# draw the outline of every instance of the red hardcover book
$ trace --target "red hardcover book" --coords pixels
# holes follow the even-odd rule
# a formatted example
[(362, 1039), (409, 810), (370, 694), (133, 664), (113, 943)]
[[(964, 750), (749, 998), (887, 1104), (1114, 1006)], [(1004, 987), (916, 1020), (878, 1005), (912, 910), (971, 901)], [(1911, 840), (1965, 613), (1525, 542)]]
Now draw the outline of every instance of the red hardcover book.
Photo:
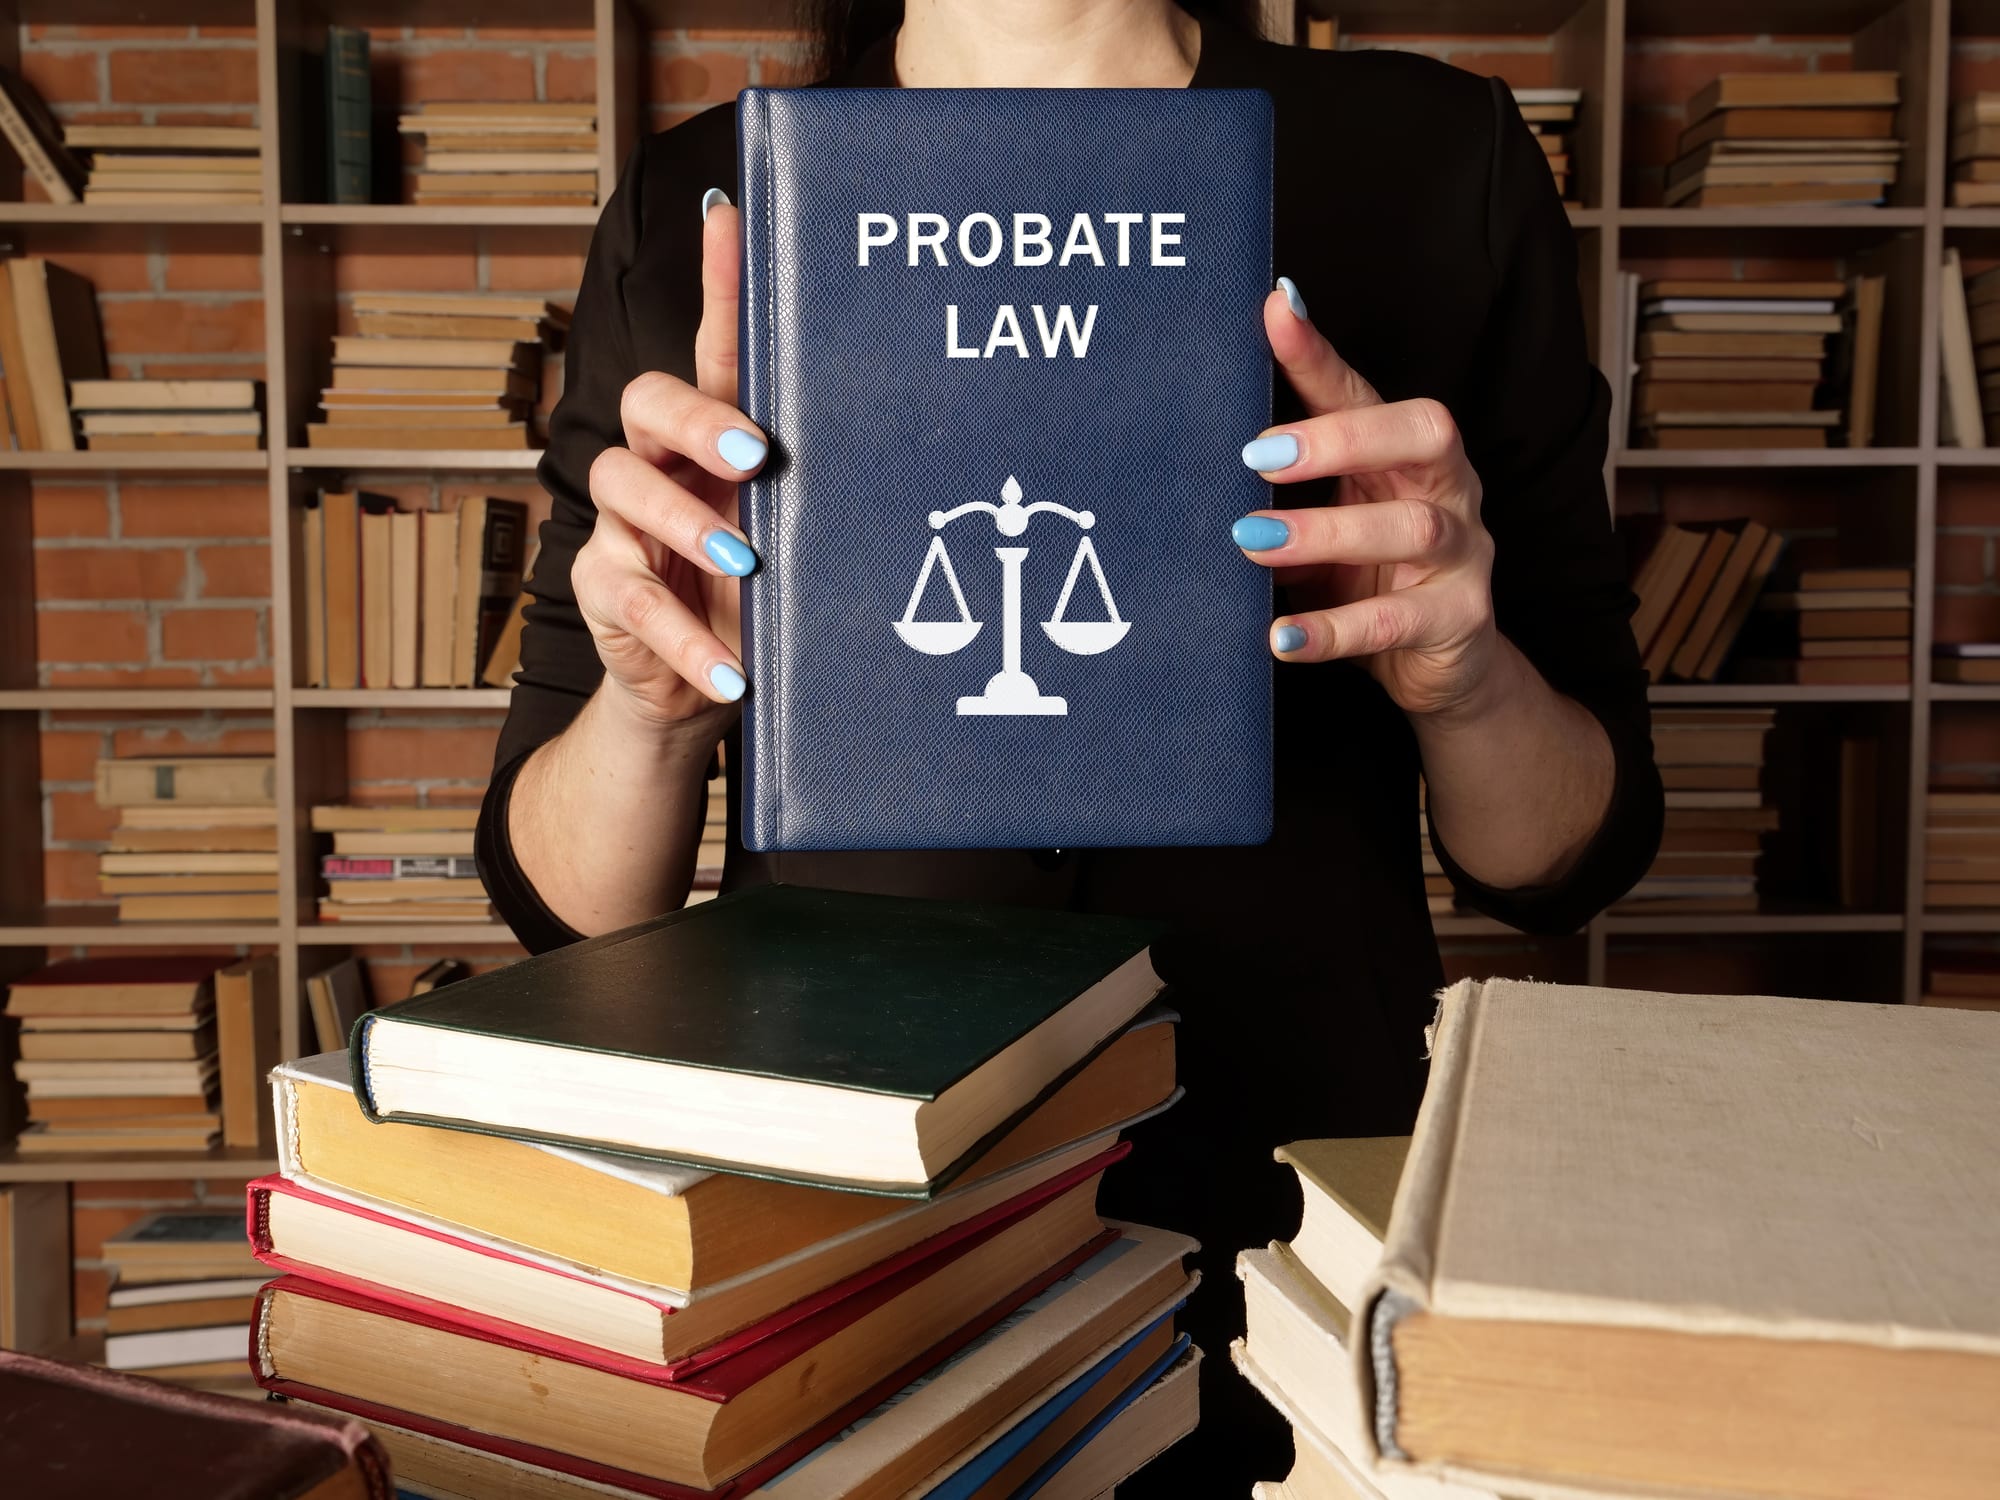
[[(626, 1301), (658, 1332), (665, 1351), (679, 1347), (673, 1321), (714, 1290), (685, 1300), (620, 1279), (591, 1276), (518, 1251), (504, 1242), (448, 1232), (354, 1200), (335, 1197), (274, 1175), (256, 1179), (247, 1188), (247, 1228), (254, 1254), (266, 1265), (406, 1311), (420, 1321), (523, 1341), (541, 1351), (643, 1380), (681, 1383), (907, 1272), (920, 1278), (956, 1257), (969, 1242), (990, 1237), (1102, 1172), (1129, 1153), (1130, 1143), (1119, 1143), (1021, 1193), (712, 1342), (662, 1359), (649, 1359), (509, 1320), (487, 1307), (470, 1307), (425, 1294), (410, 1285), (390, 1285), (276, 1249), (271, 1234), (271, 1200), (274, 1195), (290, 1197), (419, 1238), (434, 1288), (449, 1286), (462, 1301), (483, 1301), (468, 1274), (483, 1260), (525, 1269), (529, 1274), (587, 1286)], [(519, 1278), (510, 1277), (517, 1299), (526, 1288)]]
[[(708, 1488), (677, 1482), (345, 1393), (286, 1379), (270, 1365), (266, 1342), (272, 1300), (291, 1293), (391, 1319), (426, 1322), (375, 1299), (290, 1276), (263, 1288), (250, 1331), (251, 1358), (259, 1384), (273, 1391), (369, 1421), (386, 1423), (601, 1484), (627, 1489), (660, 1500), (729, 1500), (752, 1491), (927, 1370), (944, 1361), (1116, 1239), (1118, 1231), (1105, 1229), (838, 1407), (734, 1475)], [(765, 1342), (767, 1360), (780, 1342), (796, 1353), (827, 1336), (819, 1322), (839, 1315), (832, 1309), (780, 1339)], [(528, 1343), (491, 1334), (464, 1333), (464, 1337), (529, 1354), (541, 1353)], [(883, 1287), (922, 1279), (909, 1271)]]

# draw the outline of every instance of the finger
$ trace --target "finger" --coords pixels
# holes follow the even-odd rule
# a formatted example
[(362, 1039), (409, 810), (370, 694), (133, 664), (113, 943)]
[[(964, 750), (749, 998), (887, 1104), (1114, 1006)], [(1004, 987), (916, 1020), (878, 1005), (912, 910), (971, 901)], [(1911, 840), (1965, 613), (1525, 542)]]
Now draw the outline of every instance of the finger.
[(1273, 622), (1269, 635), (1270, 649), (1284, 661), (1313, 662), (1370, 656), (1392, 650), (1423, 646), (1431, 641), (1437, 623), (1433, 600), (1421, 586), (1378, 595), (1330, 609), (1285, 616)]
[(1310, 321), (1303, 298), (1289, 278), (1280, 278), (1278, 289), (1268, 296), (1263, 308), (1264, 325), (1275, 358), (1308, 411), (1315, 414), (1380, 403), (1381, 397), (1338, 353)]
[(676, 457), (684, 457), (714, 476), (737, 483), (761, 467), (769, 450), (762, 431), (733, 405), (709, 395), (675, 376), (656, 371), (638, 376), (626, 386), (621, 399), (621, 418), (628, 448), (649, 464), (663, 467)]
[(695, 341), (697, 387), (708, 395), (734, 402), (738, 396), (738, 324), (741, 271), (741, 214), (719, 189), (712, 189), (703, 198), (702, 278), (703, 310)]
[(614, 630), (634, 639), (686, 681), (717, 703), (735, 702), (743, 696), (747, 683), (738, 658), (638, 557), (638, 540), (614, 514), (599, 512), (598, 526), (611, 528), (613, 544), (595, 551), (588, 545), (579, 553), (572, 574), (579, 606), (595, 630)]
[(1450, 509), (1429, 500), (1415, 497), (1332, 507), (1250, 513), (1232, 525), (1232, 538), (1252, 561), (1271, 567), (1339, 564), (1446, 563), (1457, 555), (1469, 529)]
[(1384, 472), (1424, 465), (1463, 462), (1463, 453), (1455, 424), (1442, 404), (1424, 397), (1398, 402), (1327, 413), (1265, 431), (1243, 448), (1243, 461), (1273, 483), (1291, 483), (1330, 476)]
[(589, 477), (590, 492), (601, 516), (609, 513), (706, 571), (717, 576), (744, 577), (754, 570), (758, 558), (746, 539), (694, 493), (629, 449), (612, 446), (602, 451), (592, 465)]

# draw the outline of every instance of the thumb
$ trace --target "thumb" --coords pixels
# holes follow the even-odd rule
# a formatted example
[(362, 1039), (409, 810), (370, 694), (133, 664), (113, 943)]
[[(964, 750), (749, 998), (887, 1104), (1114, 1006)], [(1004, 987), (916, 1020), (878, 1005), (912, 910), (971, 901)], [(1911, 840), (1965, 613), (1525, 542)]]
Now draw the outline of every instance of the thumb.
[(1280, 289), (1269, 294), (1263, 307), (1264, 326), (1275, 358), (1311, 416), (1379, 404), (1382, 398), (1338, 353), (1310, 321), (1302, 298), (1288, 279), (1281, 279)]
[(740, 299), (742, 230), (740, 210), (730, 205), (726, 193), (714, 189), (702, 199), (704, 214), (702, 272), (703, 310), (695, 341), (695, 382), (700, 392), (735, 405), (738, 397), (738, 312)]

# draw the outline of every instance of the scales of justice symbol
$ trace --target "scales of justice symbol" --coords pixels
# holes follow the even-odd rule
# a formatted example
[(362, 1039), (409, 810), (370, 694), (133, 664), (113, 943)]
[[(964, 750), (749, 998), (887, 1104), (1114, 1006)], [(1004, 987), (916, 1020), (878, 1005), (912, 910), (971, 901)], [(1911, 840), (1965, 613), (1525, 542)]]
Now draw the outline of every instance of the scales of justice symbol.
[[(930, 513), (927, 520), (934, 533), (903, 616), (893, 624), (900, 638), (913, 649), (928, 655), (949, 655), (968, 647), (984, 626), (972, 616), (944, 542), (943, 527), (973, 511), (991, 515), (1000, 537), (1022, 537), (1035, 514), (1048, 511), (1067, 519), (1087, 534), (1095, 525), (1096, 515), (1044, 500), (1023, 506), (1021, 484), (1010, 474), (1002, 489), (1002, 504), (977, 501)], [(962, 716), (1061, 716), (1069, 711), (1064, 697), (1043, 694), (1021, 665), (1022, 568), (1030, 548), (1004, 545), (993, 549), (1002, 566), (1002, 665), (980, 694), (959, 697), (956, 712)], [(1049, 640), (1066, 653), (1084, 656), (1101, 654), (1121, 643), (1132, 624), (1120, 618), (1090, 535), (1081, 536), (1051, 618), (1039, 624)], [(934, 569), (942, 569), (960, 617), (933, 621), (917, 620), (916, 613)], [(1108, 617), (1100, 621), (1070, 621), (1064, 617), (1076, 585), (1087, 563)]]

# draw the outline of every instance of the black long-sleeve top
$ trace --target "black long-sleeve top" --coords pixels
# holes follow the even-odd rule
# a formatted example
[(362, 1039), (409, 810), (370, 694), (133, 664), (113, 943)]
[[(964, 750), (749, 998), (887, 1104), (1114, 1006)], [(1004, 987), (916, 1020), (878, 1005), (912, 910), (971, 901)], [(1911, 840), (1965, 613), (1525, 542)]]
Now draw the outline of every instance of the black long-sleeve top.
[[(1530, 932), (1572, 931), (1631, 885), (1656, 851), (1663, 799), (1650, 745), (1646, 684), (1627, 619), (1632, 605), (1603, 490), (1609, 392), (1586, 355), (1574, 240), (1542, 153), (1503, 86), (1407, 53), (1311, 51), (1268, 45), (1209, 24), (1192, 87), (1264, 87), (1276, 107), (1275, 264), (1301, 287), (1317, 326), (1386, 399), (1434, 396), (1452, 411), (1484, 488), (1482, 517), (1496, 544), (1492, 586), (1498, 626), (1551, 683), (1601, 720), (1616, 755), (1615, 792), (1605, 825), (1570, 873), (1547, 888), (1501, 892), (1467, 878), (1434, 835), (1437, 856), (1473, 907)], [(1418, 860), (1418, 749), (1406, 718), (1362, 668), (1336, 663), (1276, 667), (1276, 834), (1256, 848), (754, 854), (741, 848), (732, 779), (725, 889), (769, 881), (1153, 915), (1173, 924), (1154, 954), (1181, 1016), (1182, 1105), (1137, 1132), (1137, 1152), (1106, 1181), (1108, 1209), (1196, 1234), (1211, 1288), (1187, 1317), (1222, 1380), (1204, 1380), (1204, 1442), (1182, 1456), (1230, 1485), (1282, 1473), (1283, 1458), (1223, 1365), (1241, 1305), (1228, 1295), (1233, 1253), (1296, 1227), (1297, 1191), (1269, 1151), (1295, 1137), (1407, 1132), (1423, 1087), (1422, 1036), (1442, 974)], [(571, 593), (570, 566), (595, 521), (586, 475), (595, 455), (622, 440), (619, 392), (638, 373), (660, 369), (689, 378), (700, 310), (701, 195), (736, 182), (733, 111), (722, 106), (639, 144), (596, 230), (569, 337), (566, 389), (539, 474), (555, 501), (531, 587), (519, 674), (478, 833), (479, 863), (498, 909), (532, 950), (577, 937), (539, 901), (508, 847), (507, 809), (516, 771), (531, 751), (563, 730), (599, 683), (602, 670)], [(894, 86), (891, 48), (865, 54), (840, 83)], [(1326, 503), (1325, 485), (1276, 490), (1277, 505)], [(1279, 421), (1303, 415), (1280, 381)]]

